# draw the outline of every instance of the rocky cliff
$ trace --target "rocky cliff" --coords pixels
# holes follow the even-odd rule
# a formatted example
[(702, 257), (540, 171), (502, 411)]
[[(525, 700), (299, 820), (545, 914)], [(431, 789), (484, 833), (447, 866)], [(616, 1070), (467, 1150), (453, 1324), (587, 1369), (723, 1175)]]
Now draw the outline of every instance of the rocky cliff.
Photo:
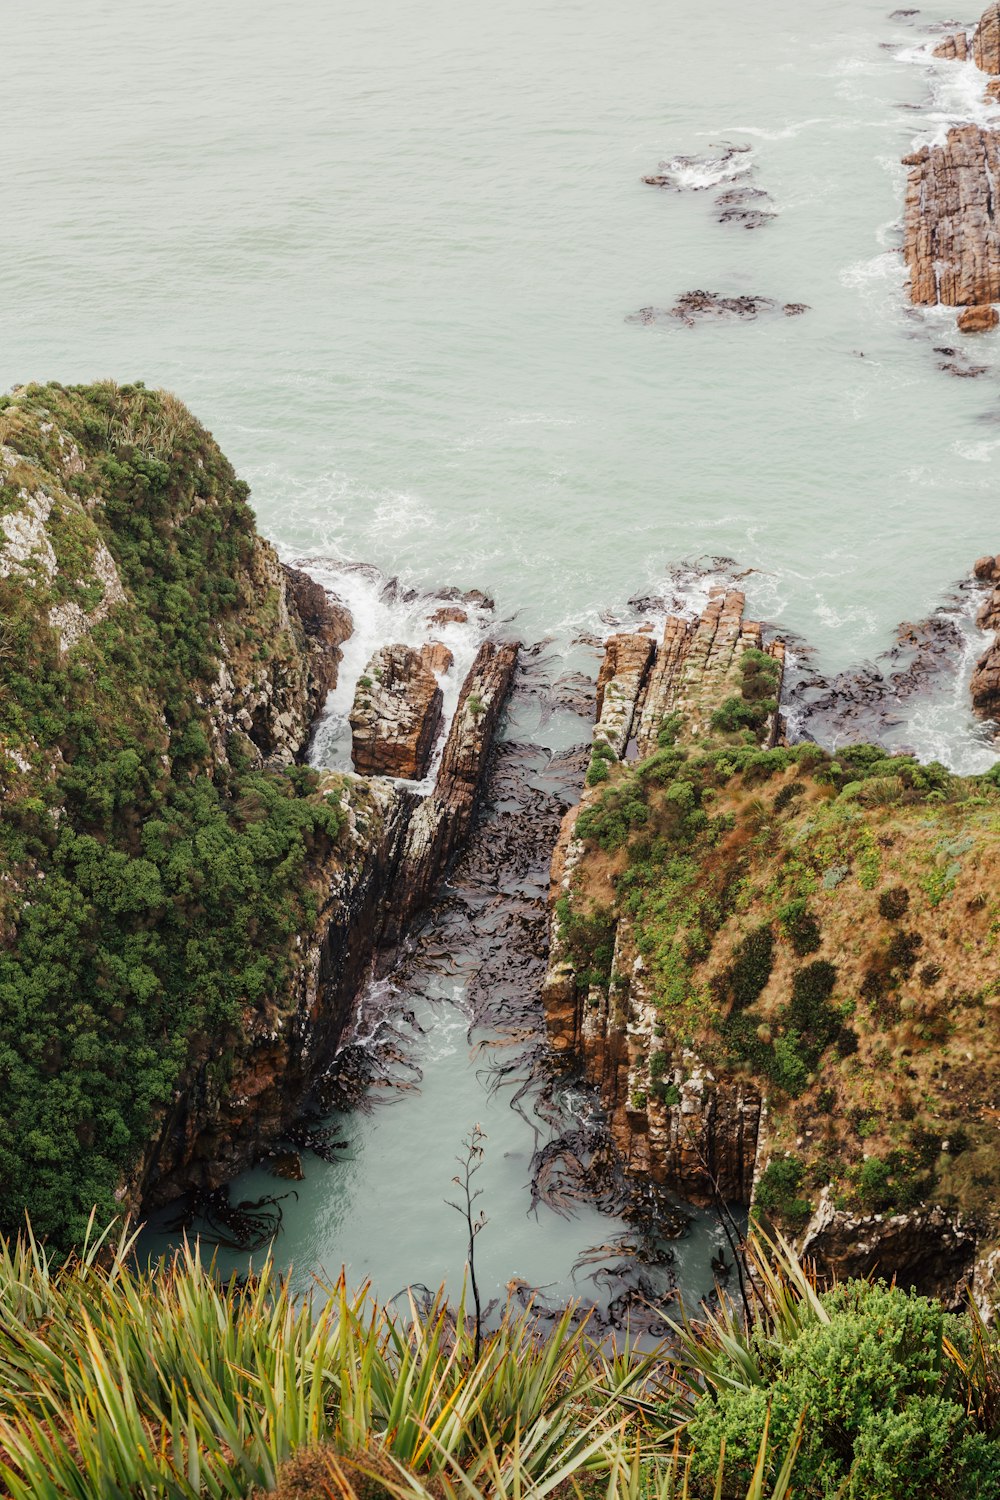
[(391, 780), (315, 772), (300, 764), (317, 714), (336, 681), (341, 644), (352, 630), (349, 614), (305, 573), (284, 567), (255, 529), (245, 490), (210, 437), (170, 395), (107, 383), (86, 388), (24, 387), (0, 402), (0, 1142), (0, 1224), (9, 1229), (28, 1207), (38, 1231), (75, 1238), (94, 1203), (106, 1215), (114, 1200), (132, 1208), (223, 1183), (292, 1123), (331, 1057), (374, 954), (427, 895), (467, 831), (516, 654), (513, 646), (487, 648), (500, 665), (487, 682), (480, 661), (465, 687), (479, 711), (455, 717), (432, 798)]
[[(997, 131), (971, 123), (952, 126), (942, 144), (924, 147), (903, 160), (909, 166), (904, 215), (904, 256), (910, 276), (911, 301), (921, 305), (943, 304), (962, 308), (957, 324), (962, 331), (977, 332), (995, 327), (1000, 317), (992, 304), (1000, 300), (1000, 244), (995, 197), (1000, 141)], [(964, 32), (948, 37), (935, 50), (936, 57), (963, 62), (970, 56), (985, 75), (1000, 75), (1000, 6), (989, 7), (970, 37)], [(984, 91), (993, 95), (998, 84), (984, 79)]]
[(608, 1108), (614, 1139), (630, 1167), (697, 1203), (756, 1205), (801, 1240), (823, 1268), (845, 1274), (878, 1268), (951, 1295), (1000, 1234), (996, 1208), (1000, 1052), (992, 1013), (999, 1001), (1000, 784), (996, 775), (968, 779), (865, 744), (827, 753), (814, 744), (781, 744), (782, 647), (745, 620), (739, 592), (717, 591), (698, 621), (669, 618), (654, 654), (648, 635), (611, 638), (605, 655), (591, 763), (582, 804), (567, 815), (553, 863), (551, 951), (544, 993), (553, 1045), (583, 1063)]
[(974, 576), (988, 591), (977, 615), (977, 624), (981, 630), (993, 633), (993, 639), (976, 663), (971, 682), (972, 706), (978, 715), (994, 721), (1000, 718), (1000, 557), (987, 556), (978, 560), (974, 567)]

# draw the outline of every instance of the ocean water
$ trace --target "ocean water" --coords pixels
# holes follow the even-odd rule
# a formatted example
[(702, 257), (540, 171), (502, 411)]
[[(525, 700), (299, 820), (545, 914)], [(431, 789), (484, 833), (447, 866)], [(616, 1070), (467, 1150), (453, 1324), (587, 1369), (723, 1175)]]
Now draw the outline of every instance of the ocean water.
[[(898, 247), (905, 153), (960, 119), (989, 117), (974, 68), (930, 59), (944, 7), (891, 16), (889, 1), (849, 0), (823, 12), (784, 0), (755, 8), (724, 0), (698, 15), (645, 1), (515, 0), (497, 8), (440, 0), (301, 0), (292, 8), (246, 0), (133, 7), (123, 0), (45, 0), (4, 14), (1, 384), (110, 377), (170, 387), (190, 404), (250, 483), (261, 526), (289, 556), (367, 562), (417, 588), (482, 587), (517, 634), (579, 669), (573, 639), (611, 628), (632, 595), (656, 591), (675, 563), (726, 555), (743, 571), (754, 612), (811, 643), (828, 673), (878, 655), (901, 620), (925, 617), (981, 552), (1000, 550), (995, 494), (1000, 443), (1000, 333), (964, 339), (947, 311), (908, 308)], [(607, 1231), (605, 1220), (525, 1214), (525, 1132), (481, 1091), (458, 979), (446, 996), (426, 996), (423, 1088), (352, 1124), (355, 1166), (311, 1164), (277, 1247), (302, 1272), (347, 1265), (384, 1291), (461, 1272), (460, 1236), (441, 1208), (455, 1147), (479, 1113), (492, 1115), (490, 1284), (521, 1276), (565, 1294), (577, 1255)], [(639, 307), (667, 307), (694, 288), (808, 305), (806, 313), (696, 326), (628, 322)], [(921, 751), (971, 768), (994, 755), (970, 721), (960, 675), (944, 701), (918, 709), (912, 735)], [(776, 217), (754, 230), (721, 221), (718, 198), (746, 168)], [(565, 750), (550, 722), (516, 726), (540, 752)], [(678, 190), (648, 188), (640, 178), (677, 158)], [(752, 148), (726, 162), (724, 143)], [(376, 593), (364, 618), (379, 624)]]

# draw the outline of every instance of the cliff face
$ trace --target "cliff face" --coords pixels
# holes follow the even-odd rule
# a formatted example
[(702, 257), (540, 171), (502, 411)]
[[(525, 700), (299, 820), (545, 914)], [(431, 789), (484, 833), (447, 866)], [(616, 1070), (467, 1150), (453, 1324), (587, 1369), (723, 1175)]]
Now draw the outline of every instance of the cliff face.
[[(924, 147), (903, 160), (910, 169), (905, 198), (903, 251), (910, 277), (911, 301), (921, 305), (943, 304), (961, 308), (957, 326), (964, 332), (986, 331), (996, 326), (1000, 318), (993, 304), (1000, 299), (1000, 235), (997, 224), (995, 196), (1000, 140), (996, 131), (971, 123), (952, 126), (943, 143)], [(984, 74), (984, 94), (995, 99), (1000, 71), (1000, 6), (989, 6), (971, 36), (963, 32), (948, 37), (935, 49), (934, 56), (963, 63), (970, 57)]]
[(976, 662), (971, 682), (971, 694), (974, 711), (982, 717), (993, 720), (1000, 718), (1000, 557), (987, 556), (978, 560), (974, 566), (974, 577), (989, 590), (977, 614), (977, 625), (984, 631), (993, 633), (992, 641)]
[[(439, 785), (436, 821), (413, 792), (392, 782), (317, 773), (299, 764), (315, 717), (335, 680), (351, 617), (307, 575), (284, 567), (255, 529), (246, 491), (208, 434), (168, 394), (106, 384), (86, 388), (26, 387), (0, 402), (0, 1206), (0, 1225), (13, 1228), (29, 1206), (36, 1229), (69, 1240), (78, 1235), (93, 1203), (106, 1215), (114, 1198), (130, 1207), (223, 1182), (290, 1124), (332, 1053), (377, 944), (396, 935), (391, 903), (415, 910), (469, 826), (493, 728), (512, 671), (515, 647), (499, 648), (509, 666), (493, 683), (488, 729), (455, 723), (452, 756), (468, 764), (468, 786)], [(415, 845), (411, 825), (419, 809), (426, 834)]]
[(552, 941), (544, 999), (554, 1046), (582, 1059), (608, 1110), (615, 1139), (629, 1166), (696, 1202), (757, 1205), (805, 1243), (822, 1267), (845, 1275), (873, 1268), (951, 1293), (1000, 1231), (995, 1208), (1000, 1056), (992, 1019), (1000, 994), (997, 946), (1000, 794), (997, 776), (964, 779), (866, 745), (827, 754), (816, 745), (780, 746), (781, 645), (762, 651), (759, 627), (745, 622), (741, 594), (717, 593), (698, 622), (669, 619), (652, 663), (646, 637), (609, 642), (587, 791), (564, 824), (553, 867)]

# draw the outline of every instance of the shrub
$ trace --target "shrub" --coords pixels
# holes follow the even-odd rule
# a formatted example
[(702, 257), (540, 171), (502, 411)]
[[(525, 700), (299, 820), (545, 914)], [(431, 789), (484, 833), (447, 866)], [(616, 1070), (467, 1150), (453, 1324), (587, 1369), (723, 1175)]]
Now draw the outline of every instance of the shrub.
[(857, 1180), (858, 1195), (863, 1205), (872, 1212), (884, 1211), (893, 1205), (895, 1196), (892, 1185), (892, 1172), (888, 1162), (877, 1157), (873, 1156), (866, 1159), (858, 1171)]
[(564, 895), (557, 901), (555, 910), (561, 939), (571, 957), (580, 987), (588, 988), (593, 985), (607, 989), (613, 964), (616, 923), (613, 913), (608, 908), (598, 907), (588, 914), (577, 912), (568, 895)]
[(805, 783), (799, 780), (786, 783), (781, 787), (775, 797), (773, 806), (775, 813), (781, 813), (795, 800), (802, 796), (806, 790)]
[(711, 716), (710, 724), (712, 729), (724, 733), (733, 733), (742, 729), (758, 731), (763, 727), (769, 716), (777, 711), (777, 701), (771, 698), (747, 703), (742, 697), (731, 696), (724, 700)]
[(908, 889), (904, 886), (898, 885), (881, 892), (878, 899), (879, 911), (883, 918), (892, 921), (899, 920), (907, 910), (910, 898)]
[[(633, 775), (614, 788), (608, 788), (601, 796), (598, 802), (582, 811), (576, 821), (576, 836), (586, 841), (596, 842), (605, 852), (612, 852), (625, 844), (634, 830), (647, 822), (649, 815), (644, 787), (640, 779)], [(601, 759), (594, 764), (606, 767), (608, 761)]]
[(678, 735), (683, 724), (683, 715), (678, 712), (672, 712), (664, 717), (661, 721), (657, 736), (657, 744), (660, 749), (670, 749), (674, 747)]
[(917, 1496), (948, 1496), (950, 1500), (982, 1500), (1000, 1491), (1000, 1449), (975, 1431), (963, 1405), (953, 1398), (946, 1377), (945, 1336), (955, 1337), (954, 1326), (935, 1302), (878, 1284), (851, 1282), (800, 1306), (797, 1317), (755, 1327), (747, 1343), (730, 1345), (708, 1369), (709, 1390), (699, 1398), (688, 1432), (696, 1475), (709, 1477), (724, 1439), (734, 1485), (751, 1478), (765, 1421), (778, 1450), (795, 1431), (805, 1411), (802, 1444), (793, 1475), (794, 1493), (808, 1500), (828, 1500), (835, 1495), (857, 1500), (911, 1500)]
[(773, 933), (770, 924), (765, 923), (752, 930), (734, 947), (730, 964), (719, 977), (718, 986), (721, 998), (727, 998), (735, 1011), (743, 1010), (754, 1004), (770, 980), (773, 962)]
[(821, 936), (819, 922), (808, 910), (807, 900), (799, 898), (785, 904), (778, 910), (778, 920), (784, 933), (791, 943), (796, 954), (801, 957), (817, 950), (820, 946)]
[(775, 1157), (769, 1162), (758, 1183), (755, 1195), (755, 1203), (770, 1215), (776, 1215), (792, 1223), (801, 1223), (811, 1215), (811, 1204), (798, 1193), (805, 1175), (804, 1163), (795, 1156)]
[(904, 975), (908, 975), (915, 965), (923, 940), (919, 932), (895, 932), (887, 951), (887, 958), (890, 965), (900, 970)]

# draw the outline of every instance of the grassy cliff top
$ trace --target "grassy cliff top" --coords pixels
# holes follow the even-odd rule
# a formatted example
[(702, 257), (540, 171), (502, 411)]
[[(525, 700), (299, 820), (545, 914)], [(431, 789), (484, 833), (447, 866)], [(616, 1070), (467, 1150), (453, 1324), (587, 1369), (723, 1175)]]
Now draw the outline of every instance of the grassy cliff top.
[(791, 1223), (801, 1222), (827, 1183), (838, 1205), (878, 1211), (932, 1200), (992, 1222), (998, 1182), (997, 1123), (1000, 1117), (1000, 775), (967, 778), (862, 744), (830, 755), (810, 743), (790, 749), (760, 749), (736, 699), (714, 715), (712, 731), (698, 742), (679, 743), (680, 720), (665, 724), (659, 751), (633, 767), (595, 760), (575, 832), (587, 847), (558, 910), (563, 938), (578, 970), (603, 988), (629, 982), (654, 1000), (657, 1018), (647, 1060), (651, 1088), (672, 1104), (677, 1070), (696, 1058), (720, 1075), (750, 1075), (768, 1097), (767, 1136), (772, 1165), (758, 1200)]

